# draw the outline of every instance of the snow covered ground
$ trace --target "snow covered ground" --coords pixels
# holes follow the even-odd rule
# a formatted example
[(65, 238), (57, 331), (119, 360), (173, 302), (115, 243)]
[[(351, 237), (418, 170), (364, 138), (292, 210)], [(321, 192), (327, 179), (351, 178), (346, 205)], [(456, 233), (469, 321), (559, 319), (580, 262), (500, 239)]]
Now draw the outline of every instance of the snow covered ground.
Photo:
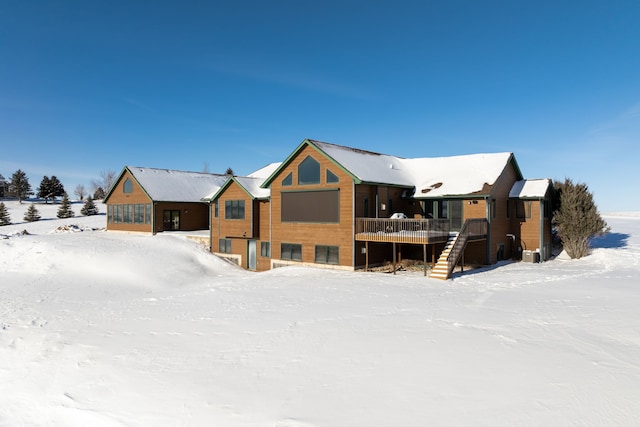
[[(57, 207), (38, 205), (44, 220), (34, 223), (21, 222), (28, 205), (7, 202), (14, 224), (0, 228), (0, 426), (264, 426), (281, 427), (473, 425), (486, 426), (640, 425), (640, 215), (605, 216), (613, 233), (596, 241), (592, 255), (581, 260), (558, 259), (541, 264), (512, 263), (469, 273), (444, 282), (409, 273), (395, 276), (381, 273), (343, 272), (291, 267), (262, 273), (247, 272), (225, 263), (182, 235), (163, 233), (153, 236), (95, 231), (105, 225), (105, 215), (59, 220), (54, 217)], [(75, 231), (55, 231), (60, 225), (73, 225)]]

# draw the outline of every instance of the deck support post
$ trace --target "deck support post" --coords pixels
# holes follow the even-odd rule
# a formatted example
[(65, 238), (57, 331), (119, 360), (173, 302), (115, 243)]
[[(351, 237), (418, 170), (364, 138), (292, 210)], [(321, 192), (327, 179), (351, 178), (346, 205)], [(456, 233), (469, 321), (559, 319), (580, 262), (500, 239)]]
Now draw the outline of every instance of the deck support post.
[(396, 244), (397, 243), (393, 242), (393, 273), (395, 276), (396, 272)]
[(367, 241), (365, 241), (365, 272), (368, 272), (369, 258), (369, 242)]
[(425, 243), (423, 246), (423, 259), (424, 275), (426, 278), (427, 274), (427, 246)]

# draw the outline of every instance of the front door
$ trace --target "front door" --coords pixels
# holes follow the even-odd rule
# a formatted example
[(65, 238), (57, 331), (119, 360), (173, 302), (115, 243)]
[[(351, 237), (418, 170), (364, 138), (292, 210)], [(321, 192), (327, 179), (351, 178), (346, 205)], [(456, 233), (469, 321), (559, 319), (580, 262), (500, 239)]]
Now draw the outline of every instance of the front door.
[(180, 228), (180, 210), (163, 210), (163, 231), (177, 230), (181, 229)]
[(257, 266), (257, 241), (255, 240), (248, 240), (248, 251), (247, 255), (248, 265), (248, 269), (252, 270), (256, 270)]

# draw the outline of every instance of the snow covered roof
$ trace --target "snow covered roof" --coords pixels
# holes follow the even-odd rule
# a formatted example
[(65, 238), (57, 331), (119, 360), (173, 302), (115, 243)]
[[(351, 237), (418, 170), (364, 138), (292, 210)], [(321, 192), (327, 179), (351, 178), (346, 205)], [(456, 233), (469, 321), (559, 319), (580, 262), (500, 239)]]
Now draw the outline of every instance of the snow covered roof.
[(263, 180), (267, 178), (280, 166), (282, 162), (277, 162), (266, 165), (262, 168), (255, 171), (247, 175), (247, 177), (258, 178), (262, 178), (262, 181)]
[(526, 180), (522, 180), (515, 182), (509, 194), (509, 198), (544, 198), (551, 183), (550, 179), (530, 179)]
[(328, 143), (312, 140), (307, 140), (313, 145), (317, 147), (357, 179), (362, 182), (379, 183), (402, 186), (413, 186), (412, 172), (406, 167), (403, 158)]
[(138, 167), (128, 167), (124, 168), (129, 170), (136, 180), (143, 188), (152, 200), (157, 201), (190, 202), (199, 202), (208, 195), (220, 188), (226, 180), (228, 176), (208, 173)]
[[(429, 198), (458, 195), (479, 194), (486, 194), (510, 162), (514, 163), (516, 173), (520, 175), (520, 171), (511, 152), (479, 154), (430, 158), (413, 158), (409, 159), (383, 154), (312, 140), (305, 140), (294, 154), (305, 144), (316, 147), (359, 182), (390, 185), (416, 189), (414, 198)], [(273, 174), (266, 180), (264, 185), (268, 185), (276, 172), (276, 168)]]
[(416, 189), (414, 198), (426, 198), (457, 195), (480, 194), (487, 194), (510, 162), (515, 160), (511, 152), (491, 153), (432, 158), (412, 159), (407, 160), (414, 170), (415, 184)]
[(223, 185), (210, 194), (206, 196), (206, 199), (212, 201), (220, 197), (220, 196), (232, 182), (235, 182), (249, 194), (253, 199), (268, 199), (270, 195), (270, 188), (261, 188), (261, 184), (265, 181), (263, 178), (251, 177), (242, 177), (230, 176)]
[(241, 185), (253, 198), (260, 199), (264, 199), (269, 198), (270, 194), (270, 188), (261, 188), (261, 184), (264, 182), (264, 178), (250, 177), (234, 177), (237, 183)]

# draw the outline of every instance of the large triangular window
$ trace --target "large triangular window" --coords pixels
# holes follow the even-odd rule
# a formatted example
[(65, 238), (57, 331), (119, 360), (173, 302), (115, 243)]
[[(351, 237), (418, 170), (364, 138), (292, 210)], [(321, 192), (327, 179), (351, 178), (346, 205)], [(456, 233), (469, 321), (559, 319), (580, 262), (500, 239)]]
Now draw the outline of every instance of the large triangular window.
[(320, 163), (310, 156), (307, 156), (300, 164), (298, 167), (298, 185), (320, 184)]

